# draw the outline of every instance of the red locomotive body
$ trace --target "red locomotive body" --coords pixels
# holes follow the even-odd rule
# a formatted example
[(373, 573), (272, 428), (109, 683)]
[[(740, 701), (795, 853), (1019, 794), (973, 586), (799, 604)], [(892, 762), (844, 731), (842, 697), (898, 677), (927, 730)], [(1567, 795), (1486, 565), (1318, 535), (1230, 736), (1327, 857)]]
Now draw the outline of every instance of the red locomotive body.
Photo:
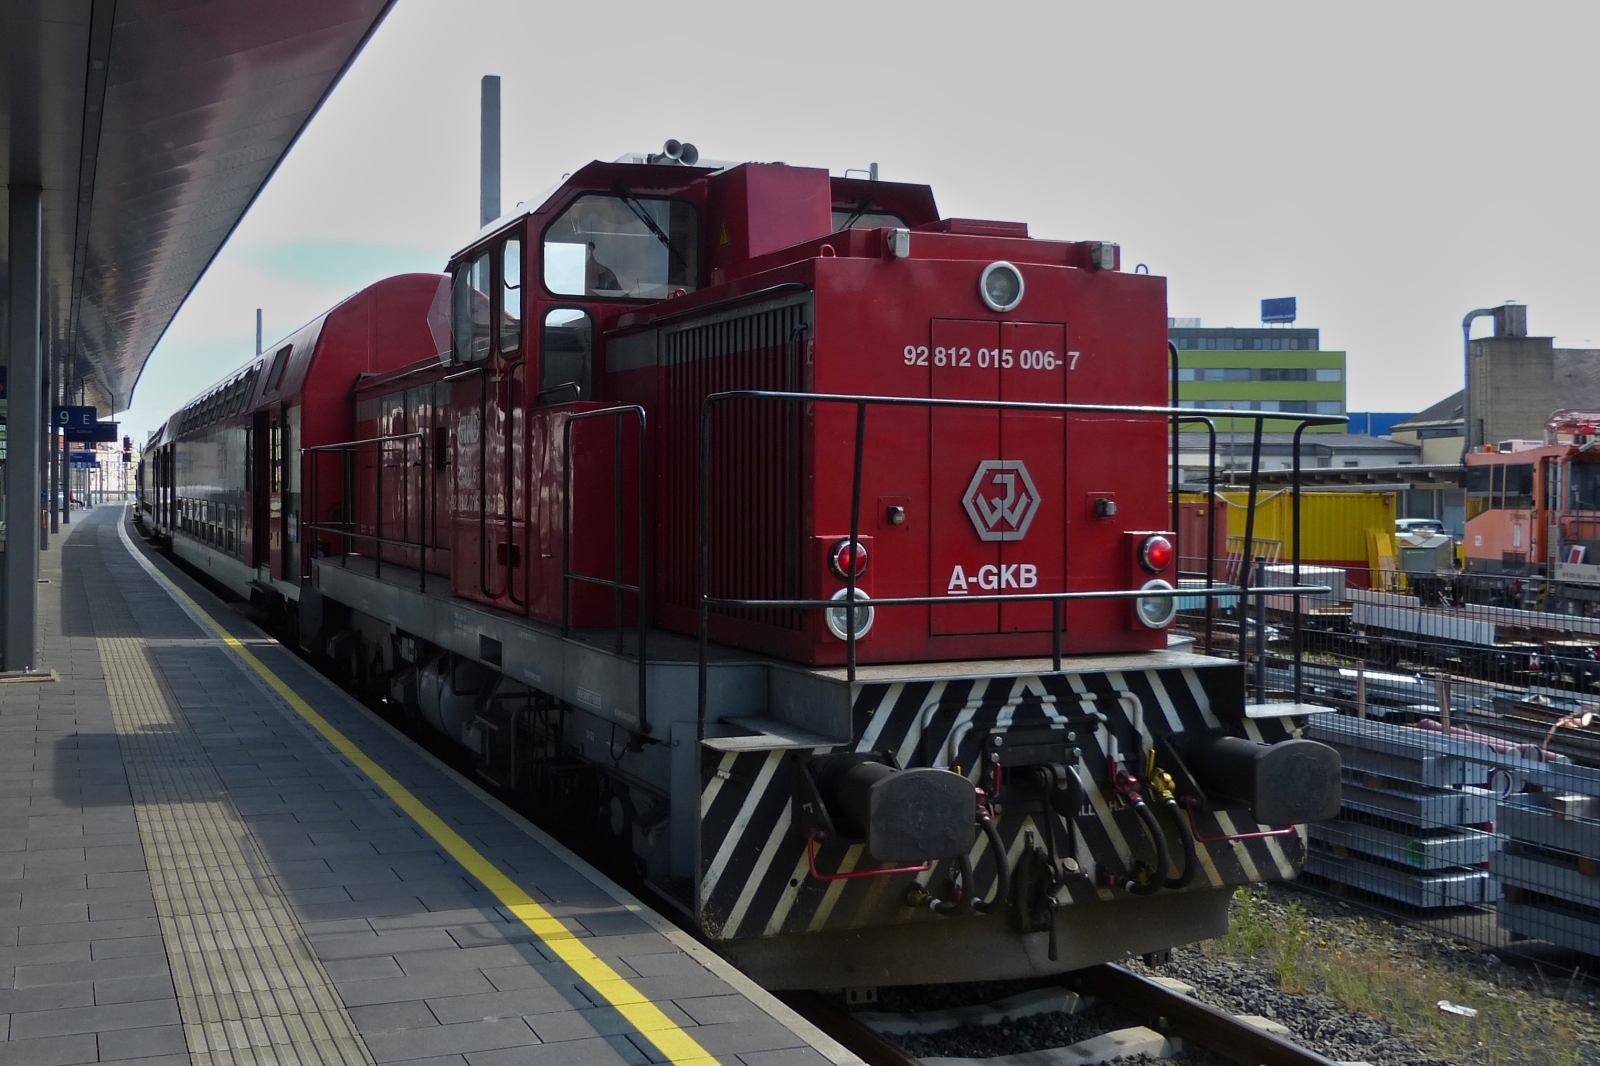
[[(1022, 223), (940, 218), (927, 186), (848, 180), (780, 163), (708, 167), (596, 162), (577, 171), (541, 203), (490, 224), (437, 275), (395, 278), (363, 290), (173, 418), (140, 469), (141, 517), (180, 552), (247, 594), (284, 599), (303, 647), (362, 688), (466, 747), (486, 780), (570, 821), (615, 833), (649, 881), (743, 968), (771, 987), (851, 986), (1050, 973), (1219, 934), (1234, 885), (1296, 875), (1306, 854), (1298, 824), (1338, 811), (1338, 756), (1293, 734), (1297, 704), (1245, 712), (1241, 666), (1168, 646), (1177, 560), (1167, 525), (1165, 280), (1121, 271), (1114, 244), (1031, 239)], [(218, 443), (238, 459), (203, 473), (195, 458)], [(219, 498), (233, 539), (214, 531), (208, 493)]]
[[(1105, 246), (1030, 239), (1021, 224), (936, 219), (926, 187), (830, 181), (826, 172), (755, 163), (713, 175), (614, 164), (585, 167), (537, 210), (487, 234), (452, 262), (477, 319), (452, 368), (431, 365), (359, 383), (357, 437), (440, 431), (426, 389), (450, 395), (448, 520), (449, 572), (455, 594), (554, 622), (562, 620), (563, 499), (571, 478), (573, 572), (637, 583), (637, 501), (649, 499), (653, 621), (686, 634), (697, 629), (701, 407), (710, 393), (742, 389), (1049, 404), (1162, 405), (1165, 279), (1094, 266)], [(1173, 573), (1132, 566), (1128, 532), (1163, 528), (1164, 424), (1158, 419), (1095, 413), (873, 405), (865, 417), (858, 587), (867, 597), (949, 597), (949, 604), (880, 608), (858, 643), (859, 662), (1040, 656), (1053, 648), (1049, 602), (962, 602), (969, 596), (1130, 589)], [(734, 400), (709, 411), (708, 580), (713, 597), (748, 600), (828, 599), (846, 588), (846, 576), (828, 560), (850, 533), (856, 411), (847, 403)], [(715, 285), (691, 292), (670, 254), (658, 257), (660, 301), (643, 308), (586, 282), (582, 293), (556, 291), (553, 230), (581, 211), (602, 241), (625, 205), (666, 204), (660, 215), (706, 215), (679, 228), (686, 251), (704, 231)], [(806, 663), (841, 663), (847, 651), (819, 611), (727, 606), (713, 611), (711, 638)], [(1163, 647), (1166, 634), (1139, 622), (1126, 600), (1076, 600), (1065, 603), (1061, 647), (1067, 654)], [(357, 491), (358, 509), (382, 498), (387, 529), (417, 540), (419, 479), (404, 472), (417, 456), (395, 441), (385, 447), (386, 492)], [(613, 426), (594, 420), (573, 428), (571, 471), (566, 468), (565, 426), (570, 414), (632, 404), (646, 413), (650, 491), (639, 493), (635, 420), (622, 426), (623, 484), (615, 483)], [(985, 305), (977, 280), (988, 263), (1008, 263), (1021, 280), (1020, 300), (1003, 312)], [(568, 619), (581, 629), (612, 623), (613, 597), (590, 585), (571, 597)], [(834, 213), (858, 206), (869, 196), (875, 220), (909, 224), (833, 232)], [(378, 517), (358, 510), (363, 534), (374, 534)], [(414, 566), (418, 552), (406, 548), (390, 557)], [(619, 526), (624, 570), (612, 573)], [(657, 240), (641, 223), (627, 240)]]

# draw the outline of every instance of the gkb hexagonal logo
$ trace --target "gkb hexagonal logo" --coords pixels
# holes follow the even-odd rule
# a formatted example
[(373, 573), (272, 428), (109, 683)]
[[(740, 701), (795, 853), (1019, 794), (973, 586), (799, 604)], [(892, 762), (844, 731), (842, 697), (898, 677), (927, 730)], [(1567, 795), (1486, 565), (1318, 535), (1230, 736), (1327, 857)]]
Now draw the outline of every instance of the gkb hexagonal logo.
[(983, 460), (979, 465), (963, 496), (963, 504), (982, 541), (1018, 541), (1023, 539), (1040, 506), (1040, 498), (1024, 463), (1016, 460)]

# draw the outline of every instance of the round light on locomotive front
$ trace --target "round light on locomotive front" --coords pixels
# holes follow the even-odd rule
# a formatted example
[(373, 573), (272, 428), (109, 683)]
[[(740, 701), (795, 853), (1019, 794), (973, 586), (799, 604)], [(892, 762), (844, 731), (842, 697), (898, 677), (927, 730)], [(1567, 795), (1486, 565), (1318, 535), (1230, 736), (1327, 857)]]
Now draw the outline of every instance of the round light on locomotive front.
[(864, 545), (858, 542), (853, 545), (849, 539), (845, 538), (836, 543), (830, 553), (829, 562), (833, 573), (841, 580), (849, 580), (852, 568), (855, 577), (859, 578), (865, 571), (868, 561), (868, 553)]
[(987, 266), (981, 274), (979, 287), (982, 300), (992, 310), (999, 312), (1008, 312), (1020, 305), (1024, 292), (1024, 281), (1017, 267), (1005, 261), (998, 261)]
[[(840, 606), (824, 608), (825, 623), (832, 635), (841, 640), (847, 640), (847, 620), (854, 629), (854, 636), (859, 640), (867, 634), (874, 622), (875, 608), (863, 603), (871, 598), (860, 589), (855, 589), (855, 607)], [(839, 589), (830, 599), (842, 601), (847, 598), (850, 589)]]
[(1168, 569), (1172, 564), (1175, 552), (1172, 543), (1167, 537), (1157, 534), (1146, 537), (1140, 548), (1140, 562), (1145, 569), (1153, 573), (1159, 573)]
[[(1177, 598), (1172, 596), (1144, 596), (1135, 600), (1135, 612), (1142, 624), (1153, 629), (1163, 629), (1172, 623), (1177, 612)], [(1173, 591), (1173, 585), (1161, 579), (1154, 579), (1141, 586), (1141, 591)]]

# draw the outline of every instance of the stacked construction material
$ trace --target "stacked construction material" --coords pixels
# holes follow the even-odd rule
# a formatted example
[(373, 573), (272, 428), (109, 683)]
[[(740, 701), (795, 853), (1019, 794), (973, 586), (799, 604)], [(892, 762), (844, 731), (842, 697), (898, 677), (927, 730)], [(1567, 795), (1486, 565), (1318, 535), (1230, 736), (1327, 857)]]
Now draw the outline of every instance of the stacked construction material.
[(1529, 771), (1540, 765), (1519, 750), (1481, 738), (1339, 715), (1313, 717), (1306, 736), (1337, 748), (1344, 764), (1343, 803), (1339, 818), (1311, 825), (1307, 873), (1422, 909), (1491, 903), (1499, 896), (1487, 867), (1496, 845), (1493, 827), (1496, 794), (1519, 790)]
[(1600, 770), (1572, 764), (1552, 764), (1528, 772), (1529, 792), (1505, 797), (1498, 805), (1497, 823), (1502, 837), (1502, 850), (1491, 857), (1491, 871), (1504, 887), (1498, 910), (1499, 926), (1517, 936), (1534, 938), (1600, 956)]

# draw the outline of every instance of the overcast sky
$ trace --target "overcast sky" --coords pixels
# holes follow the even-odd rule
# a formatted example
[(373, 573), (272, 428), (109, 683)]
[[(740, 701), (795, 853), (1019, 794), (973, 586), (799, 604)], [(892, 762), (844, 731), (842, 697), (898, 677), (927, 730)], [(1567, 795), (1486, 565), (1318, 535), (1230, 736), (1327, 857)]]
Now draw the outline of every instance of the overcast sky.
[(1443, 3), (1037, 3), (535, 4), (519, 0), (400, 0), (183, 307), (147, 366), (123, 423), (140, 439), (175, 407), (254, 354), (254, 308), (264, 307), (268, 344), (379, 276), (438, 268), (476, 230), (479, 75), (503, 77), (504, 201), (530, 198), (585, 162), (689, 139), (709, 158), (787, 162), (842, 171), (877, 161), (884, 179), (930, 183), (944, 215), (1027, 221), (1036, 237), (1119, 241), (1126, 269), (1139, 262), (1169, 279), (1169, 313), (1216, 326), (1257, 324), (1261, 297), (1298, 296), (1301, 325), (1321, 328), (1323, 348), (1349, 351), (1351, 410), (1418, 410), (1461, 386), (1460, 317), (1470, 309), (1514, 299), (1529, 304), (1529, 329), (1571, 347), (1600, 343), (1600, 227), (1594, 48), (1600, 5)]

